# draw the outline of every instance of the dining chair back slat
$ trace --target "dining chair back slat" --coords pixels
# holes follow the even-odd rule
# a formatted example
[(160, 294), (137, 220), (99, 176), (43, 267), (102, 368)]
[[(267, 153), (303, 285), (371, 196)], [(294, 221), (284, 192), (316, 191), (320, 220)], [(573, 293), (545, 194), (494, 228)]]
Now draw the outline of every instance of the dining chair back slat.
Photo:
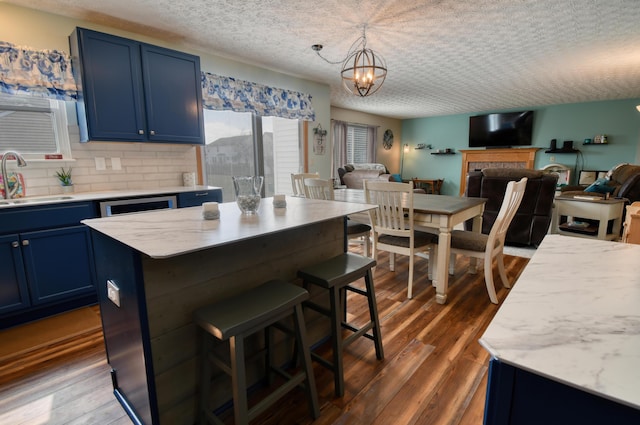
[(333, 185), (331, 180), (322, 179), (318, 178), (304, 178), (304, 189), (306, 194), (308, 198), (314, 199), (329, 200), (334, 200), (334, 190)]
[[(379, 187), (375, 185), (368, 184), (367, 197), (367, 203), (376, 204), (380, 207), (376, 210), (371, 210), (372, 218), (375, 221), (380, 232), (397, 236), (411, 237), (411, 230), (408, 230), (413, 227), (413, 198), (409, 196), (408, 213), (405, 218), (405, 210), (403, 204), (403, 194), (408, 193), (407, 188), (393, 187), (386, 185), (388, 187)], [(406, 186), (411, 186), (411, 184), (406, 184)]]
[(291, 176), (293, 196), (302, 197), (308, 197), (305, 190), (304, 179), (307, 178), (320, 178), (319, 173), (292, 173)]

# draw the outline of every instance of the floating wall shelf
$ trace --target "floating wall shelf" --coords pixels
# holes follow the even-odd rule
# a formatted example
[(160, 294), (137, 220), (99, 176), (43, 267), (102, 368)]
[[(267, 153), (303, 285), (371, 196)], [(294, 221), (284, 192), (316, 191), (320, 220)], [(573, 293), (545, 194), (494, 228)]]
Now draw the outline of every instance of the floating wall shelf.
[(576, 153), (580, 152), (579, 150), (575, 149), (568, 150), (566, 149), (548, 149), (550, 150), (546, 150), (545, 153), (550, 153), (565, 154)]

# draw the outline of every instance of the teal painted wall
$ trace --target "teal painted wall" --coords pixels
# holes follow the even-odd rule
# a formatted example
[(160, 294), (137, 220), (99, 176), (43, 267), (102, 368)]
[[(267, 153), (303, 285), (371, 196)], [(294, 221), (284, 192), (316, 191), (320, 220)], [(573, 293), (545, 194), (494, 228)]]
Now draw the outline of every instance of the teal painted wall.
[[(574, 170), (607, 170), (620, 162), (640, 163), (640, 115), (635, 106), (640, 104), (640, 99), (628, 99), (624, 100), (595, 102), (523, 108), (517, 110), (534, 110), (533, 147), (543, 148), (536, 154), (536, 168), (541, 168), (548, 164), (555, 163), (563, 164), (574, 169), (573, 176), (577, 174)], [(456, 150), (468, 149), (468, 126), (469, 116), (484, 113), (480, 113), (432, 117), (404, 120), (402, 124), (402, 143), (410, 144), (409, 152), (404, 154), (403, 165), (403, 178), (444, 178), (443, 194), (458, 195), (460, 186), (461, 154), (451, 155), (431, 155), (435, 150), (449, 148)], [(555, 137), (560, 148), (564, 140), (574, 140), (574, 148), (581, 150), (581, 154), (548, 154), (544, 152)], [(592, 138), (597, 134), (606, 134), (610, 140), (608, 145), (582, 146), (584, 138)], [(418, 143), (431, 144), (434, 150), (417, 150), (413, 149)]]

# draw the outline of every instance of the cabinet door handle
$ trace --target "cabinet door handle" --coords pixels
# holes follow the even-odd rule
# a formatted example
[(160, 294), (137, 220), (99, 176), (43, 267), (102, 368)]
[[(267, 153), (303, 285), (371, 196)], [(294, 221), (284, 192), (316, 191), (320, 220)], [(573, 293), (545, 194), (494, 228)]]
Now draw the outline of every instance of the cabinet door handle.
[(195, 196), (198, 197), (203, 196), (207, 196), (208, 194), (208, 192), (205, 192), (201, 193), (196, 193)]
[(19, 246), (19, 245), (18, 241), (13, 241), (11, 244), (13, 248), (18, 248)]
[(144, 131), (142, 130), (138, 130), (138, 134), (141, 135), (145, 134), (144, 133)]
[(155, 135), (155, 131), (151, 130), (150, 133), (150, 135), (153, 135), (151, 136)]
[(29, 244), (29, 240), (23, 240), (22, 243), (23, 246), (28, 246)]

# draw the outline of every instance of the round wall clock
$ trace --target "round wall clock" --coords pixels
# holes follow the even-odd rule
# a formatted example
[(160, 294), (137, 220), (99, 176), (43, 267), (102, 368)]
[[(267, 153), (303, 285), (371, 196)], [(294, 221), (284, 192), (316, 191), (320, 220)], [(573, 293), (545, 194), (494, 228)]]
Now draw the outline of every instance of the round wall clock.
[(388, 129), (384, 132), (383, 137), (383, 147), (385, 150), (389, 150), (392, 146), (393, 145), (394, 137), (393, 133), (391, 129)]

